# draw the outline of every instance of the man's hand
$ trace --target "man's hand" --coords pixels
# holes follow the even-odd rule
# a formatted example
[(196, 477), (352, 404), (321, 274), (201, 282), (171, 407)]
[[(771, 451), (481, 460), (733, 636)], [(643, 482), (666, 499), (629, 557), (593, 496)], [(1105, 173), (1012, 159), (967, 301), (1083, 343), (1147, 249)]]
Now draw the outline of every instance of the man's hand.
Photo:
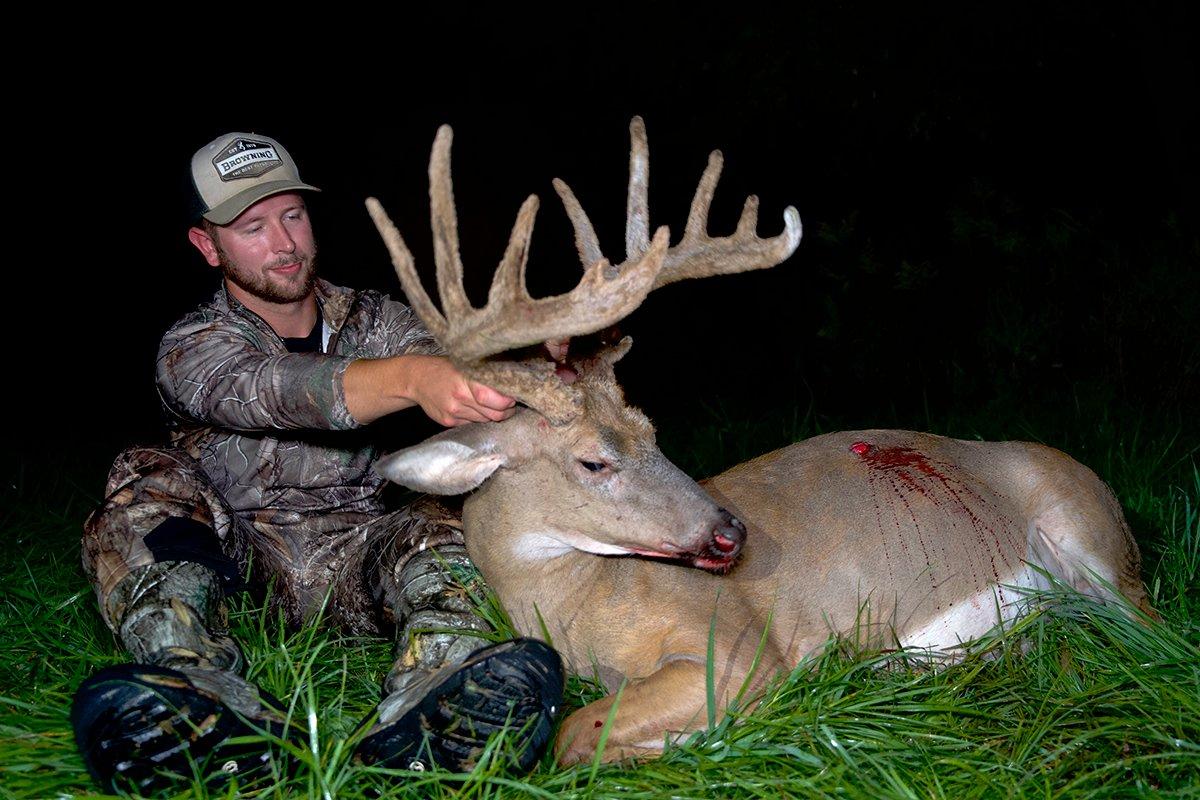
[(560, 340), (547, 340), (544, 344), (545, 350), (552, 360), (559, 363), (564, 363), (568, 355), (570, 339), (565, 338)]
[(569, 354), (570, 338), (566, 338), (558, 340), (547, 340), (542, 344), (547, 354), (555, 363), (555, 373), (562, 382), (568, 385), (573, 384), (578, 376), (575, 370), (567, 365), (567, 358)]
[(447, 358), (440, 356), (416, 355), (402, 355), (384, 359), (360, 359), (351, 363), (344, 373), (344, 392), (348, 409), (357, 422), (365, 424), (392, 412), (418, 405), (431, 419), (445, 426), (455, 426), (474, 422), (501, 421), (515, 413), (515, 400), (487, 386), (470, 380), (460, 373)]
[(418, 372), (410, 390), (412, 398), (432, 420), (444, 426), (451, 427), (473, 422), (502, 421), (515, 413), (515, 400), (489, 387), (466, 378), (446, 358), (434, 356), (414, 356), (422, 361), (413, 368)]

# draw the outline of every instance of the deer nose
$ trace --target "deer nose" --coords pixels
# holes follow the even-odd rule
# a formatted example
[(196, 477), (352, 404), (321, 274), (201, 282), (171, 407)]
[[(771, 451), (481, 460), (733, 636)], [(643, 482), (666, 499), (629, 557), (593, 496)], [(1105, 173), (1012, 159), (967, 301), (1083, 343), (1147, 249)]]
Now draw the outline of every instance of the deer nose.
[(717, 550), (726, 555), (732, 554), (739, 550), (745, 541), (746, 531), (744, 524), (722, 507), (719, 511), (721, 522), (713, 529), (713, 545)]

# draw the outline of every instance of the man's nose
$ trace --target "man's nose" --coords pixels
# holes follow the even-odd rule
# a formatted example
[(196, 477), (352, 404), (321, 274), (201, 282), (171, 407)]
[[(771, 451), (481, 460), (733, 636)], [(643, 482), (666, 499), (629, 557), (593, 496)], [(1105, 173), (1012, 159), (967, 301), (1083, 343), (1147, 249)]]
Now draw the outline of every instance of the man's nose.
[(273, 251), (290, 253), (294, 251), (296, 247), (295, 241), (285, 226), (276, 222), (271, 227), (271, 246)]

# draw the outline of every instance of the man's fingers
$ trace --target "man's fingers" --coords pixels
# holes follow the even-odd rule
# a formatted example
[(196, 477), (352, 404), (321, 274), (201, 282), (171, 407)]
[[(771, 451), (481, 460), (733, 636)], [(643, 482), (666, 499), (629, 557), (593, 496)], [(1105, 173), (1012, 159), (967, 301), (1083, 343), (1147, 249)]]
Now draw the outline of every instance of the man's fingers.
[(464, 422), (502, 421), (513, 415), (516, 410), (516, 402), (513, 398), (503, 394), (483, 384), (471, 381), (467, 383), (471, 394), (460, 402), (453, 415)]
[(515, 406), (510, 408), (501, 410), (491, 409), (482, 409), (483, 414), (491, 421), (498, 422), (507, 419), (517, 412)]
[(554, 361), (561, 362), (565, 360), (569, 351), (569, 346), (570, 338), (558, 340), (547, 340), (544, 344), (546, 351)]
[(515, 407), (515, 399), (485, 385), (471, 381), (469, 387), (476, 404), (482, 409), (498, 411), (504, 411)]
[(445, 360), (442, 375), (445, 379), (429, 394), (428, 403), (421, 403), (428, 416), (448, 428), (477, 422), (503, 421), (516, 412), (516, 400), (486, 385), (467, 379)]
[(477, 422), (484, 422), (491, 421), (483, 410), (470, 406), (464, 405), (460, 405), (450, 410), (447, 417), (440, 423), (448, 427), (452, 427)]

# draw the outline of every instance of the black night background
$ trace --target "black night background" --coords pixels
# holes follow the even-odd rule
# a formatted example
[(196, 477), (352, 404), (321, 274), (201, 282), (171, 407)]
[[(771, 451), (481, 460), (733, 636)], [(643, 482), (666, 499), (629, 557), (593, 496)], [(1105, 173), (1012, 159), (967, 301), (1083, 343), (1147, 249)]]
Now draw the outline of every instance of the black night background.
[(108, 52), (61, 92), (90, 120), (70, 190), (92, 235), (70, 251), (67, 287), (44, 284), (53, 272), (27, 271), (44, 296), (67, 288), (62, 356), (43, 363), (42, 404), (69, 410), (69, 417), (18, 429), (20, 437), (95, 441), (109, 447), (162, 436), (152, 371), (158, 337), (167, 325), (210, 295), (218, 281), (187, 243), (188, 161), (193, 150), (226, 130), (256, 131), (282, 140), (322, 194), (312, 202), (324, 276), (340, 284), (401, 292), (385, 252), (362, 206), (367, 195), (382, 199), (432, 280), (426, 168), (434, 131), (443, 122), (455, 127), (453, 165), (468, 286), (480, 303), (520, 202), (531, 192), (542, 199), (531, 255), (530, 282), (534, 295), (568, 290), (579, 274), (570, 227), (549, 182), (557, 175), (571, 184), (594, 220), (608, 255), (621, 259), (629, 118), (644, 116), (650, 140), (652, 225), (667, 224), (677, 239), (709, 149), (721, 148), (727, 161), (711, 215), (711, 233), (729, 234), (747, 193), (761, 196), (760, 236), (778, 233), (787, 204), (799, 208), (805, 239), (790, 261), (768, 272), (680, 284), (658, 291), (624, 326), (637, 343), (620, 370), (631, 399), (659, 420), (694, 414), (703, 403), (739, 416), (793, 410), (841, 425), (925, 427), (948, 413), (1000, 409), (1017, 417), (1055, 397), (1067, 401), (1081, 384), (1137, 409), (1182, 408), (1196, 402), (1198, 349), (1196, 244), (1197, 174), (1195, 70), (1189, 15), (1172, 6), (1027, 5), (931, 9), (834, 6), (702, 14), (651, 5), (632, 17), (592, 10), (556, 27), (513, 27), (496, 11), (388, 23), (389, 33), (330, 27), (327, 52), (271, 60), (216, 41), (209, 52), (163, 41)]

